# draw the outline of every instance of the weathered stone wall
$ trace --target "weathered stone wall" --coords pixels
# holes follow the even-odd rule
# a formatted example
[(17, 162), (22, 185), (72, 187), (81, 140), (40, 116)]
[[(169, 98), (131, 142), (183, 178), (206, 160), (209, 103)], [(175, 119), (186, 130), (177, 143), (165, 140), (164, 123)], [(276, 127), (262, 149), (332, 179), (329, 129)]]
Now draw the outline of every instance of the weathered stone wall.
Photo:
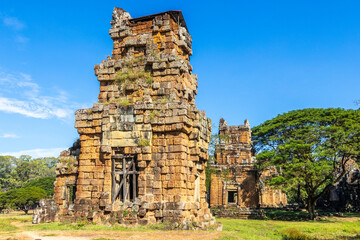
[[(243, 217), (248, 213), (252, 213), (248, 217), (255, 217), (261, 215), (261, 212), (248, 210), (260, 207), (277, 207), (287, 204), (286, 194), (282, 193), (282, 191), (269, 186), (264, 185), (267, 178), (277, 173), (275, 167), (270, 167), (261, 174), (259, 174), (254, 165), (256, 160), (252, 152), (251, 131), (249, 123), (246, 119), (244, 125), (236, 126), (228, 126), (225, 120), (221, 118), (219, 126), (219, 139), (215, 147), (216, 163), (211, 165), (212, 171), (211, 175), (210, 194), (210, 205), (215, 213), (225, 215)], [(225, 211), (222, 209), (228, 209)], [(227, 210), (232, 209), (232, 211)]]
[(59, 208), (56, 203), (54, 199), (41, 199), (39, 202), (39, 207), (36, 208), (33, 213), (33, 218), (32, 222), (33, 224), (44, 223), (48, 223), (57, 220)]
[[(57, 180), (55, 198), (61, 209), (61, 213), (75, 218), (86, 217), (90, 220), (129, 223), (144, 223), (160, 221), (180, 222), (185, 228), (193, 223), (193, 227), (205, 227), (214, 223), (205, 198), (205, 169), (208, 157), (208, 147), (211, 131), (211, 125), (204, 112), (198, 110), (195, 105), (195, 96), (197, 92), (197, 76), (192, 73), (192, 68), (189, 62), (191, 53), (191, 39), (180, 11), (172, 11), (134, 19), (126, 11), (115, 7), (110, 32), (114, 43), (113, 56), (95, 67), (95, 73), (100, 83), (99, 102), (89, 109), (78, 110), (75, 115), (76, 119), (75, 126), (80, 134), (81, 148), (77, 174), (60, 174)], [(66, 185), (73, 181), (74, 177), (76, 182), (76, 198), (73, 205), (67, 204), (62, 194)], [(115, 159), (131, 155), (136, 167), (130, 161), (122, 164)], [(117, 195), (118, 186), (127, 186), (129, 194)], [(122, 185), (122, 179), (130, 178), (124, 172), (133, 173), (133, 180), (128, 180)]]
[(260, 189), (259, 194), (260, 192), (259, 199), (260, 207), (264, 208), (268, 208), (279, 207), (287, 205), (287, 195), (281, 191), (281, 190), (271, 186), (267, 185), (266, 184), (266, 180), (267, 181), (273, 176), (278, 175), (278, 171), (277, 170), (274, 166), (271, 166), (262, 172), (259, 181), (259, 187)]
[[(66, 214), (68, 208), (73, 202), (73, 197), (70, 192), (75, 191), (75, 187), (77, 179), (78, 173), (78, 156), (80, 153), (80, 141), (76, 141), (72, 147), (65, 151), (61, 152), (59, 159), (59, 161), (56, 166), (56, 180), (54, 184), (54, 199), (56, 204), (59, 208), (59, 214)], [(73, 195), (76, 192), (72, 192)]]
[[(218, 172), (211, 175), (210, 198), (210, 206), (219, 206), (230, 207), (235, 205), (241, 207), (254, 208), (258, 207), (259, 199), (258, 192), (255, 187), (257, 184), (257, 180), (256, 171), (248, 167), (243, 167), (239, 168), (235, 166), (229, 166), (225, 167), (219, 166), (217, 168)], [(233, 202), (229, 203), (229, 196), (228, 191), (236, 191), (236, 196)]]

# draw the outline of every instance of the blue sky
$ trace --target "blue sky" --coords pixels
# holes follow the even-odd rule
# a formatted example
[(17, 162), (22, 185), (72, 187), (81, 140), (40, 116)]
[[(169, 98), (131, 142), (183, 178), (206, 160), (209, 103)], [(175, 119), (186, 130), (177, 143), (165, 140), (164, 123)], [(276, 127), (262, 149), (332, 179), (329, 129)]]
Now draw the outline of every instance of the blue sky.
[(169, 10), (182, 10), (193, 40), (193, 54), (191, 61), (195, 73), (199, 75), (199, 89), (196, 101), (199, 109), (206, 111), (208, 116), (217, 124), (220, 117), (224, 117), (230, 125), (240, 125), (247, 118), (253, 127), (280, 114), (294, 109), (339, 107), (346, 108), (357, 108), (353, 101), (360, 98), (360, 1), (176, 1), (102, 1), (80, 0), (72, 1), (19, 0), (15, 1), (0, 1), (0, 154), (29, 154), (33, 156), (57, 156), (60, 151), (70, 146), (78, 136), (74, 126), (74, 113), (76, 109), (91, 107), (97, 100), (99, 84), (94, 75), (93, 67), (111, 54), (112, 42), (108, 34), (113, 7), (123, 7), (133, 18)]

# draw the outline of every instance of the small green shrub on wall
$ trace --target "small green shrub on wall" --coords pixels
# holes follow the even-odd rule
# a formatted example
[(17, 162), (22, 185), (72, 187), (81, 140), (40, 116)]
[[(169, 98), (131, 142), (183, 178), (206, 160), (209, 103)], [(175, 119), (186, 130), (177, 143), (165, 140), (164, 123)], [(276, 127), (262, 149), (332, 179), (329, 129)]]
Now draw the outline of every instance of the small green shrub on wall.
[(115, 77), (115, 80), (119, 86), (123, 85), (127, 80), (132, 81), (139, 79), (143, 79), (147, 82), (146, 83), (150, 84), (153, 82), (153, 78), (151, 73), (150, 72), (142, 71), (137, 71), (132, 68), (130, 68), (123, 72), (118, 72)]
[(146, 146), (150, 146), (150, 141), (149, 140), (140, 138), (141, 139), (138, 139), (137, 143), (138, 145), (143, 147)]

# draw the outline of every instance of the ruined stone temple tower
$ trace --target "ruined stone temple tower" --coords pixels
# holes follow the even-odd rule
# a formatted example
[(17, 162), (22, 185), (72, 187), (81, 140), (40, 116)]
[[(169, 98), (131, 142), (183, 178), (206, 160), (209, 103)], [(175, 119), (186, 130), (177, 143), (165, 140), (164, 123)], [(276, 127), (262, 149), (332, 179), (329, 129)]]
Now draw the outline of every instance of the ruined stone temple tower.
[(216, 162), (211, 165), (212, 171), (211, 175), (210, 198), (210, 205), (214, 213), (219, 216), (238, 217), (258, 217), (262, 213), (256, 209), (263, 207), (278, 207), (287, 204), (287, 200), (286, 195), (281, 190), (265, 185), (266, 178), (273, 174), (277, 174), (275, 167), (270, 167), (263, 172), (260, 176), (254, 165), (256, 159), (252, 152), (251, 129), (248, 120), (245, 120), (244, 125), (234, 126), (228, 126), (224, 119), (220, 119), (219, 128), (219, 134), (220, 138), (215, 147), (215, 154)]
[[(144, 223), (160, 221), (175, 221), (181, 224), (192, 223), (199, 227), (204, 227), (214, 223), (205, 198), (205, 169), (208, 156), (208, 148), (211, 132), (211, 124), (204, 112), (198, 110), (195, 105), (195, 96), (197, 92), (197, 76), (192, 73), (192, 67), (189, 62), (192, 53), (191, 44), (192, 40), (186, 25), (181, 11), (170, 11), (138, 18), (131, 18), (129, 13), (120, 8), (114, 8), (110, 32), (113, 43), (112, 57), (95, 66), (95, 73), (100, 84), (99, 102), (89, 109), (83, 109), (76, 112), (76, 127), (80, 135), (81, 149), (77, 170), (58, 174), (55, 190), (55, 199), (59, 209), (60, 216), (77, 217), (85, 217), (96, 222), (104, 219), (126, 223)], [(69, 195), (72, 191), (75, 197), (74, 201)]]

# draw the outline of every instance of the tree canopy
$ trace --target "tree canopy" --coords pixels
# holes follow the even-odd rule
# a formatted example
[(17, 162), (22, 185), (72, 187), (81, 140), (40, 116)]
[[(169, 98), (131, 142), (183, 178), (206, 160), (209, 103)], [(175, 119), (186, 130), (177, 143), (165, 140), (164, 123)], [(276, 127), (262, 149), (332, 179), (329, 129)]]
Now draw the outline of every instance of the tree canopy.
[(329, 109), (305, 109), (292, 111), (278, 116), (252, 129), (254, 147), (257, 153), (258, 167), (263, 170), (266, 166), (272, 165), (277, 166), (280, 172), (279, 176), (273, 176), (270, 184), (280, 186), (288, 190), (297, 190), (299, 199), (303, 201), (309, 212), (311, 220), (315, 218), (315, 206), (318, 199), (332, 186), (340, 180), (345, 175), (347, 162), (351, 160), (359, 160), (360, 156), (360, 110), (353, 110), (335, 109), (331, 108)]
[(34, 207), (38, 204), (39, 200), (43, 198), (46, 198), (46, 194), (45, 190), (42, 189), (37, 187), (26, 187), (28, 188), (13, 189), (6, 192), (0, 194), (0, 209), (8, 208), (15, 209), (17, 208), (22, 210), (27, 214), (28, 210)]
[(16, 188), (21, 188), (22, 186), (30, 181), (38, 179), (44, 177), (55, 177), (55, 165), (58, 160), (59, 159), (51, 157), (47, 158), (36, 158), (34, 159), (29, 156), (24, 155), (18, 158), (11, 156), (0, 156), (0, 190), (5, 191)]
[(42, 189), (45, 190), (47, 199), (48, 198), (52, 198), (52, 197), (54, 193), (54, 183), (56, 179), (55, 177), (45, 177), (34, 180), (33, 180), (27, 183), (22, 187), (24, 188), (33, 187), (37, 187)]

